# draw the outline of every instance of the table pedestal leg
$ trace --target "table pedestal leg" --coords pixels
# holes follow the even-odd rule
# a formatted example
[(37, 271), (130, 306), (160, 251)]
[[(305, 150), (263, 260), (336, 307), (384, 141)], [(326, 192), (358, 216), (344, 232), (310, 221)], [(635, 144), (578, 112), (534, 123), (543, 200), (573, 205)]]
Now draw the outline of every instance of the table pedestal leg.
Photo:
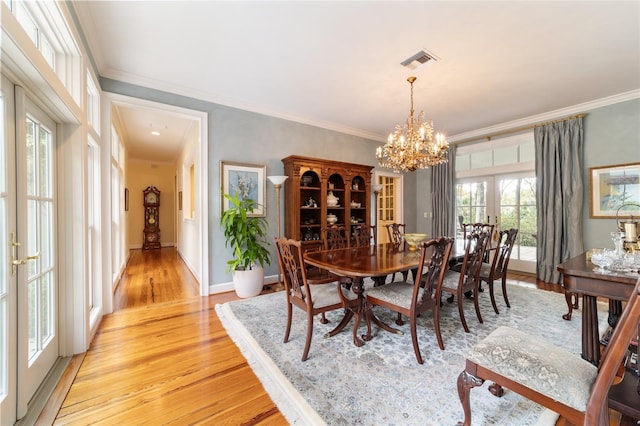
[(582, 358), (597, 366), (599, 365), (600, 359), (600, 347), (597, 312), (597, 301), (595, 296), (584, 294), (583, 297), (582, 335)]

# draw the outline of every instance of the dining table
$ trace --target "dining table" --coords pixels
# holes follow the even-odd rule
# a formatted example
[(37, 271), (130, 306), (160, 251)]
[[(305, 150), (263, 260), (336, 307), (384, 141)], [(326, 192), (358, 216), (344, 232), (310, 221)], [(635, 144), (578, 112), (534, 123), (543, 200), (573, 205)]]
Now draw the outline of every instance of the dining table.
[[(307, 264), (329, 271), (336, 275), (350, 278), (352, 292), (357, 295), (358, 302), (349, 307), (345, 306), (346, 309), (350, 309), (355, 318), (353, 333), (353, 341), (356, 346), (360, 346), (371, 339), (371, 321), (386, 331), (398, 334), (404, 334), (399, 330), (393, 328), (379, 320), (373, 313), (366, 299), (364, 284), (364, 278), (371, 278), (375, 285), (384, 285), (387, 276), (400, 272), (417, 269), (420, 261), (420, 250), (413, 251), (405, 244), (382, 243), (374, 245), (308, 252), (304, 253), (304, 259)], [(367, 332), (361, 336), (357, 336), (361, 319), (365, 319), (367, 326)], [(342, 322), (327, 335), (332, 336), (343, 330), (348, 322)], [(450, 257), (457, 256), (455, 246)]]
[[(355, 316), (355, 321), (353, 331), (353, 341), (356, 346), (360, 346), (371, 339), (371, 321), (385, 330), (397, 334), (403, 334), (400, 330), (395, 329), (382, 322), (373, 314), (364, 294), (364, 278), (371, 278), (376, 285), (382, 285), (388, 275), (417, 268), (420, 260), (420, 251), (410, 251), (405, 244), (382, 243), (374, 245), (308, 252), (304, 253), (304, 259), (307, 264), (329, 271), (336, 275), (350, 278), (352, 292), (357, 295), (358, 302), (349, 308)], [(358, 328), (363, 317), (366, 322), (368, 331), (359, 338), (358, 334)], [(327, 335), (332, 336), (338, 333), (347, 325), (344, 321)]]

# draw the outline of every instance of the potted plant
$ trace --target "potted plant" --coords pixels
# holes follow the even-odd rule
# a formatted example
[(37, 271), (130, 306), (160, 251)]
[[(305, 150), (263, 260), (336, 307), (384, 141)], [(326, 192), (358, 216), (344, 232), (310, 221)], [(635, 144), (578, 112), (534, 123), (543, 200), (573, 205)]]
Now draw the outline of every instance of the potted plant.
[(251, 198), (241, 198), (237, 193), (233, 195), (227, 194), (222, 194), (229, 202), (229, 208), (222, 213), (220, 222), (225, 238), (225, 247), (232, 247), (234, 258), (227, 262), (227, 272), (232, 272), (235, 290), (237, 295), (242, 298), (252, 297), (260, 294), (264, 284), (264, 264), (270, 265), (271, 261), (270, 254), (267, 248), (269, 244), (266, 238), (267, 234), (267, 220), (263, 217), (253, 217), (249, 215), (260, 205)]

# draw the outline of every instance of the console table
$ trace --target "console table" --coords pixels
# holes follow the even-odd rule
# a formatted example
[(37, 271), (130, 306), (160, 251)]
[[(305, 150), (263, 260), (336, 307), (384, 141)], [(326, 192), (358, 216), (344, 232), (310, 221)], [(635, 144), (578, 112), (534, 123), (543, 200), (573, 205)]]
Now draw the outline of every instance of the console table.
[[(638, 279), (639, 278), (622, 273), (610, 272), (603, 274), (594, 271), (595, 265), (586, 259), (586, 252), (559, 264), (557, 268), (563, 275), (563, 286), (567, 294), (567, 304), (570, 312), (563, 317), (570, 320), (572, 308), (569, 292), (583, 295), (582, 336), (582, 358), (598, 366), (601, 360), (600, 339), (598, 331), (597, 304), (597, 297), (607, 298), (609, 302), (609, 324), (614, 327), (621, 312), (621, 301), (628, 300)], [(622, 382), (612, 387), (609, 396), (609, 407), (635, 419), (640, 419), (640, 396), (636, 390), (639, 378), (627, 371)]]

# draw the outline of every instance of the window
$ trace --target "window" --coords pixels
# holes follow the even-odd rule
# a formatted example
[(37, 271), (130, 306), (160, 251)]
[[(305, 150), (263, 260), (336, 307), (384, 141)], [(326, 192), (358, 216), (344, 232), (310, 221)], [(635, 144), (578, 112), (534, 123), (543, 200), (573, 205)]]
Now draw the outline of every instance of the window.
[(50, 67), (64, 85), (76, 102), (80, 104), (81, 95), (80, 72), (81, 68), (80, 50), (74, 39), (73, 35), (58, 2), (44, 1), (8, 1), (3, 1), (9, 8), (17, 21), (40, 52)]
[(100, 135), (100, 99), (98, 90), (93, 78), (90, 72), (87, 72), (87, 121), (89, 126), (95, 131), (98, 136)]

